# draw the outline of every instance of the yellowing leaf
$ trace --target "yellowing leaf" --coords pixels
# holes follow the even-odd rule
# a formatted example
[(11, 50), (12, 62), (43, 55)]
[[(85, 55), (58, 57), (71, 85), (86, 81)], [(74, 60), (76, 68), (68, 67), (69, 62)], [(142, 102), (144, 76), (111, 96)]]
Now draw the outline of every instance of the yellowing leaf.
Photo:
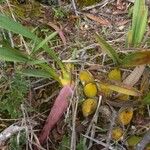
[(110, 96), (112, 92), (113, 91), (109, 89), (107, 84), (103, 84), (99, 83), (97, 85), (99, 92), (105, 95), (106, 96)]
[(150, 64), (150, 51), (138, 51), (140, 52), (136, 52), (129, 54), (128, 53), (122, 61), (121, 66), (126, 67), (132, 67), (140, 65), (149, 64)]
[(62, 74), (59, 78), (61, 83), (63, 86), (70, 85), (71, 85), (73, 81), (72, 82), (72, 78), (71, 73), (74, 67), (75, 66), (70, 63), (68, 63), (65, 65), (66, 69), (67, 70), (62, 70)]
[(109, 89), (117, 92), (120, 93), (128, 95), (136, 96), (140, 96), (141, 95), (140, 91), (137, 90), (131, 87), (130, 88), (116, 85), (108, 85), (108, 87)]
[(124, 101), (130, 100), (129, 99), (129, 95), (123, 94), (119, 94), (117, 98), (118, 99)]
[(97, 105), (97, 101), (94, 99), (88, 99), (84, 101), (82, 105), (82, 112), (84, 117), (87, 117), (95, 112)]
[(112, 139), (116, 140), (116, 141), (120, 140), (123, 134), (123, 132), (122, 128), (118, 127), (117, 127), (113, 129), (112, 132)]
[(79, 76), (80, 80), (83, 85), (87, 85), (85, 84), (90, 83), (94, 81), (94, 77), (93, 76), (89, 71), (85, 70), (81, 71), (80, 70)]
[(96, 84), (92, 83), (88, 83), (84, 88), (84, 93), (86, 96), (91, 98), (96, 96), (97, 92), (97, 88)]
[(133, 115), (133, 108), (131, 107), (129, 108), (125, 108), (120, 110), (119, 112), (118, 119), (119, 121), (122, 125), (126, 125), (130, 123), (132, 119)]
[(108, 75), (108, 77), (110, 80), (117, 81), (121, 81), (121, 71), (118, 69), (114, 69), (110, 71)]

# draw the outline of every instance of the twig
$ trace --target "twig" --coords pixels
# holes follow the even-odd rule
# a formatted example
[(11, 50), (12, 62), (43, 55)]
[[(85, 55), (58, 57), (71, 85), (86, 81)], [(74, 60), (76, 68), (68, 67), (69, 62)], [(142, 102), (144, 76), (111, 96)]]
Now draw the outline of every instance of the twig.
[(113, 113), (112, 114), (111, 121), (110, 119), (111, 123), (110, 121), (110, 126), (108, 134), (107, 138), (108, 137), (106, 141), (107, 145), (106, 146), (106, 150), (108, 150), (110, 146), (111, 137), (112, 133), (113, 126), (115, 125), (115, 121), (117, 116), (117, 114), (113, 107), (110, 106), (111, 109)]
[(76, 16), (78, 16), (78, 13), (76, 5), (75, 0), (71, 0), (71, 3), (74, 10)]
[[(99, 108), (102, 100), (102, 96), (99, 96), (99, 99), (96, 111), (87, 129), (85, 136), (88, 136), (91, 131), (94, 124), (97, 120), (98, 115), (99, 111)], [(86, 141), (86, 137), (83, 142), (85, 146)], [(92, 138), (92, 137), (91, 136), (91, 138)]]
[[(96, 111), (94, 115), (93, 120), (94, 120), (93, 123), (91, 130), (91, 138), (94, 138), (95, 136), (95, 126), (96, 128), (95, 124), (97, 123), (98, 118), (99, 114), (98, 116), (99, 112), (99, 109), (101, 104), (102, 96), (99, 96), (99, 99)], [(93, 141), (91, 140), (90, 140), (88, 148), (91, 149), (89, 148), (93, 145)]]
[[(86, 135), (81, 134), (84, 136), (84, 137), (89, 139), (96, 143), (101, 145), (105, 147), (106, 147), (106, 144), (101, 141), (94, 139), (93, 138)], [(110, 150), (114, 150), (115, 149), (111, 146), (109, 146), (109, 148)]]
[(150, 141), (150, 129), (149, 129), (142, 139), (137, 145), (135, 149), (136, 150), (144, 150), (144, 149), (146, 146)]
[[(79, 99), (79, 98), (78, 94), (79, 96), (77, 89), (76, 92), (76, 100), (75, 98), (72, 102), (72, 129), (71, 144), (70, 149), (72, 150), (76, 150), (76, 128), (75, 130), (76, 126), (76, 121), (77, 111)], [(75, 90), (78, 86), (78, 82), (79, 82), (78, 80), (75, 87), (76, 87)]]
[(86, 11), (87, 11), (94, 8), (99, 7), (105, 7), (103, 6), (107, 5), (108, 1), (110, 3), (115, 1), (113, 0), (103, 0), (102, 2), (91, 6), (86, 7), (81, 10)]
[(10, 137), (18, 132), (20, 132), (20, 131), (25, 129), (27, 127), (23, 126), (19, 126), (15, 124), (14, 124), (10, 126), (0, 133), (0, 146), (2, 146)]

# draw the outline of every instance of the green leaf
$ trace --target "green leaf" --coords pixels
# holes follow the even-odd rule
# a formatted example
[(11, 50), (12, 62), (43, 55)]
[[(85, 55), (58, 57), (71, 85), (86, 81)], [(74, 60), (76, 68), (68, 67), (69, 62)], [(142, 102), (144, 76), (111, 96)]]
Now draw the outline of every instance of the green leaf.
[(33, 34), (35, 33), (33, 33), (29, 30), (27, 30), (29, 29), (23, 26), (19, 23), (8, 17), (2, 14), (0, 14), (0, 27), (9, 31), (11, 31), (15, 33), (19, 34), (30, 39), (34, 39), (37, 37)]
[(144, 34), (146, 30), (147, 21), (148, 15), (148, 6), (145, 5), (145, 0), (136, 0), (133, 8), (132, 26), (128, 33), (128, 45), (131, 45), (135, 47), (139, 46), (139, 45), (142, 41)]
[(47, 72), (48, 72), (51, 77), (57, 81), (61, 83), (59, 76), (59, 75), (56, 71), (56, 69), (54, 69), (47, 64), (39, 64), (39, 66)]
[(38, 69), (26, 69), (18, 72), (26, 76), (35, 77), (49, 78), (51, 78), (50, 74), (48, 74), (50, 73), (44, 70)]
[(118, 66), (120, 63), (120, 61), (119, 56), (116, 51), (112, 46), (107, 43), (105, 39), (99, 36), (99, 34), (96, 34), (96, 39), (98, 43), (99, 43), (101, 47), (103, 52), (105, 53), (110, 57), (111, 57), (115, 64), (116, 63)]
[(19, 51), (13, 48), (0, 47), (0, 60), (6, 61), (21, 62), (25, 62), (29, 61), (29, 58), (25, 55), (23, 54)]
[(143, 102), (145, 104), (150, 105), (150, 92), (144, 97)]
[[(0, 14), (0, 27), (9, 31), (11, 31), (15, 33), (19, 34), (32, 40), (34, 40), (35, 44), (35, 48), (32, 50), (35, 50), (31, 53), (33, 53), (37, 52), (40, 48), (43, 48), (44, 51), (48, 53), (48, 55), (54, 59), (62, 70), (64, 71), (67, 69), (64, 66), (64, 65), (60, 59), (57, 55), (54, 50), (50, 49), (47, 44), (47, 41), (55, 36), (56, 32), (55, 32), (44, 40), (43, 40), (39, 38), (33, 33), (19, 23), (8, 17), (2, 14)], [(14, 60), (16, 61), (17, 59), (11, 59), (13, 58), (9, 59), (9, 61), (14, 61)]]
[(51, 34), (38, 44), (38, 45), (34, 47), (33, 51), (36, 51), (43, 47), (48, 41), (55, 37), (58, 33), (59, 32), (54, 32)]
[(143, 51), (139, 52), (135, 52), (130, 54), (127, 54), (123, 60), (122, 59), (122, 63), (121, 66), (126, 67), (132, 67), (140, 65), (149, 64), (150, 64), (150, 51)]

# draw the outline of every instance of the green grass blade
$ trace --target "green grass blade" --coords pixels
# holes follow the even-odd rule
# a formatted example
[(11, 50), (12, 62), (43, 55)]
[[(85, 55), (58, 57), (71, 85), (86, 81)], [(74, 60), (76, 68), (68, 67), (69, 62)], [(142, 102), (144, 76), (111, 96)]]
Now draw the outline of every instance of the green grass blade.
[(26, 69), (18, 72), (26, 76), (33, 77), (38, 77), (47, 78), (51, 78), (50, 74), (48, 74), (50, 73), (44, 70), (38, 69)]
[(115, 64), (116, 63), (118, 66), (120, 63), (120, 61), (119, 56), (115, 49), (105, 41), (106, 40), (98, 35), (100, 34), (96, 34), (96, 39), (98, 43), (99, 43), (101, 47), (103, 52), (105, 53), (110, 57), (111, 57)]
[(0, 60), (6, 61), (21, 62), (26, 62), (30, 60), (27, 56), (23, 54), (19, 51), (13, 48), (0, 47)]
[(59, 76), (60, 76), (56, 71), (56, 69), (54, 69), (47, 64), (40, 64), (37, 66), (39, 66), (44, 70), (49, 73), (50, 76), (57, 81), (60, 82)]
[(33, 33), (19, 23), (14, 21), (14, 20), (2, 14), (0, 14), (0, 27), (9, 31), (11, 31), (15, 33), (19, 34), (34, 41), (35, 41), (35, 47), (36, 51), (34, 50), (33, 54), (35, 52), (37, 52), (40, 48), (44, 48), (42, 49), (49, 54), (49, 56), (53, 58), (58, 64), (62, 70), (65, 70), (64, 64), (62, 62), (55, 52), (55, 51), (51, 49), (46, 45), (48, 40), (49, 39), (50, 39), (55, 36), (56, 32), (55, 32), (47, 38), (44, 40), (43, 40), (39, 38)]
[(21, 35), (30, 39), (34, 39), (37, 37), (29, 30), (27, 30), (29, 29), (25, 27), (20, 24), (21, 23), (16, 22), (12, 19), (2, 14), (0, 14), (0, 27), (4, 29), (8, 30)]
[(150, 91), (144, 98), (142, 102), (147, 105), (150, 105)]
[(48, 41), (55, 37), (58, 33), (56, 32), (54, 32), (51, 34), (38, 44), (33, 50), (33, 52), (35, 52), (41, 48), (46, 44), (47, 44)]
[(132, 25), (131, 29), (128, 34), (128, 45), (131, 45), (135, 47), (139, 46), (139, 45), (142, 41), (144, 34), (146, 30), (147, 21), (148, 13), (148, 8), (145, 4), (145, 0), (135, 0), (135, 3), (133, 9)]

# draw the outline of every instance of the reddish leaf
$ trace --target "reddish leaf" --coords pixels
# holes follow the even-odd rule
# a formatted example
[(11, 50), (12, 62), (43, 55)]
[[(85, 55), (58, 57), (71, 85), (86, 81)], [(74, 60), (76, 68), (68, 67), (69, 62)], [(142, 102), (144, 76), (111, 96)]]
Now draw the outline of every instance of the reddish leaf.
[(94, 21), (102, 25), (111, 25), (111, 23), (106, 19), (104, 19), (100, 17), (98, 17), (92, 14), (88, 13), (84, 13), (85, 16)]
[(64, 45), (66, 45), (67, 41), (66, 43), (66, 37), (65, 37), (63, 32), (62, 29), (61, 25), (59, 23), (60, 27), (59, 27), (53, 23), (49, 21), (50, 22), (45, 22), (42, 20), (38, 20), (42, 23), (45, 23), (56, 31), (57, 31)]
[(46, 141), (48, 137), (50, 132), (59, 120), (63, 114), (66, 110), (68, 106), (69, 102), (69, 98), (72, 96), (73, 92), (73, 87), (67, 85), (63, 87), (60, 92), (54, 103), (54, 104), (47, 119), (43, 128), (39, 136), (39, 140), (41, 144), (42, 144)]
[(49, 22), (46, 24), (50, 26), (57, 31), (64, 45), (66, 45), (67, 41), (66, 43), (66, 39), (62, 30), (62, 27), (59, 28), (58, 26), (51, 22)]

